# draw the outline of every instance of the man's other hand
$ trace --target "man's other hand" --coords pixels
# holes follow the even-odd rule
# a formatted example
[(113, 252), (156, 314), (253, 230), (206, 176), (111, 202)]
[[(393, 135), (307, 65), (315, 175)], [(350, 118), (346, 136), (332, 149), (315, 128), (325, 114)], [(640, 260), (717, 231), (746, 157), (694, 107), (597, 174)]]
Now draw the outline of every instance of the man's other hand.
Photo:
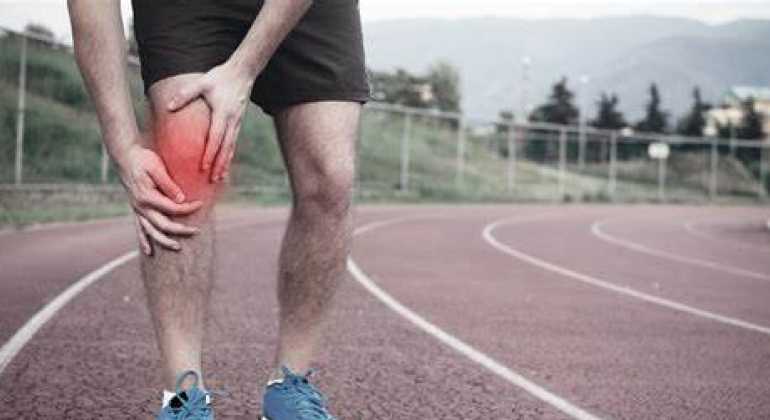
[(152, 241), (165, 248), (177, 251), (181, 249), (179, 242), (171, 237), (175, 236), (190, 236), (199, 233), (199, 229), (171, 220), (170, 216), (185, 216), (193, 213), (201, 208), (202, 202), (185, 202), (185, 196), (181, 188), (171, 179), (161, 158), (153, 151), (136, 143), (128, 149), (120, 161), (119, 168), (120, 178), (127, 192), (134, 213), (136, 229), (144, 254), (152, 255)]

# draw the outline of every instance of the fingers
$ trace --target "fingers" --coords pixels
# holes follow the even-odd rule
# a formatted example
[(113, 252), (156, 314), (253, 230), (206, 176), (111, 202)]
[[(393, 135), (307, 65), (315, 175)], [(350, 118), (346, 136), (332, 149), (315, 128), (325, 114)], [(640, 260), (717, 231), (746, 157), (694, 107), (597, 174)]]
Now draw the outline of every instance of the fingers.
[(152, 248), (146, 232), (145, 232), (140, 220), (141, 216), (137, 214), (134, 214), (134, 225), (135, 229), (140, 245), (141, 250), (145, 255), (150, 256), (152, 253)]
[(181, 249), (181, 245), (177, 241), (173, 240), (164, 234), (145, 218), (140, 216), (139, 220), (143, 229), (152, 240), (165, 248), (176, 251), (178, 251)]
[(240, 129), (240, 122), (236, 122), (229, 125), (223, 142), (217, 155), (211, 175), (211, 181), (214, 182), (222, 180), (225, 173), (229, 168), (230, 163), (234, 153), (237, 136)]
[(175, 202), (165, 196), (160, 194), (157, 190), (151, 190), (140, 200), (139, 204), (143, 206), (148, 206), (164, 214), (181, 216), (191, 214), (200, 209), (203, 204), (201, 201), (196, 201), (184, 203)]
[(201, 165), (202, 171), (207, 171), (211, 166), (214, 159), (222, 144), (227, 126), (227, 121), (223, 113), (214, 111), (204, 152)]
[(144, 217), (163, 233), (181, 236), (191, 236), (200, 233), (199, 229), (194, 227), (190, 227), (171, 220), (167, 217), (159, 212), (150, 210), (145, 213)]
[(167, 106), (168, 111), (178, 111), (189, 103), (203, 94), (204, 88), (202, 77), (191, 81), (177, 91), (172, 97)]
[(168, 173), (162, 165), (153, 168), (149, 171), (149, 175), (163, 194), (172, 199), (178, 203), (182, 203), (185, 199), (185, 196), (181, 188), (173, 181)]

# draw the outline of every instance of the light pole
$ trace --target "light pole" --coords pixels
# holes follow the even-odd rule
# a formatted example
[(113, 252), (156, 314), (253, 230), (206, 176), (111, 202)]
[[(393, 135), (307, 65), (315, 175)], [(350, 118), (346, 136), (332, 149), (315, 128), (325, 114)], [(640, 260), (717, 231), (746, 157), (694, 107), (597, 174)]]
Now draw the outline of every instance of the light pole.
[(709, 192), (710, 200), (715, 200), (717, 194), (718, 184), (717, 172), (718, 170), (718, 160), (717, 137), (718, 131), (712, 124), (704, 128), (703, 133), (706, 137), (710, 139), (711, 145), (711, 163), (709, 185)]
[(582, 170), (585, 168), (586, 134), (586, 127), (587, 121), (586, 117), (588, 106), (587, 107), (588, 85), (591, 79), (586, 75), (581, 75), (579, 79), (579, 93), (578, 91), (579, 99), (579, 147), (578, 151), (579, 169)]
[(27, 37), (25, 31), (21, 36), (21, 52), (19, 66), (19, 79), (18, 94), (17, 115), (16, 138), (15, 163), (15, 185), (20, 186), (23, 181), (23, 161), (25, 112), (26, 104), (26, 85)]
[(528, 56), (524, 56), (521, 61), (522, 68), (521, 79), (521, 94), (520, 103), (519, 122), (523, 124), (527, 124), (530, 105), (529, 105), (530, 71), (532, 64), (532, 59)]

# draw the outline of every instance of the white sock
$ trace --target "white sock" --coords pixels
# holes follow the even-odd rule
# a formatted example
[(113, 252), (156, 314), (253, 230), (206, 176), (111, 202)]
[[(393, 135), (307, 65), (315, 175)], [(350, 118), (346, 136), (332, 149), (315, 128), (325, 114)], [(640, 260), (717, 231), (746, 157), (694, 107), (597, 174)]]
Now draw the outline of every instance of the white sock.
[(162, 408), (164, 408), (168, 405), (170, 401), (176, 394), (172, 392), (165, 390), (163, 391), (162, 404)]

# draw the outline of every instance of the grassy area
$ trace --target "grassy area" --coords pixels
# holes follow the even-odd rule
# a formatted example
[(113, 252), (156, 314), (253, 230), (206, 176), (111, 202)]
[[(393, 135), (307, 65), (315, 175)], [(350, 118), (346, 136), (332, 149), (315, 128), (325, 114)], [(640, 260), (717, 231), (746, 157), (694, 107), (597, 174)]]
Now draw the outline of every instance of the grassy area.
[(18, 228), (33, 225), (57, 222), (72, 222), (123, 216), (128, 215), (128, 205), (115, 203), (62, 203), (42, 205), (32, 205), (28, 203), (16, 202), (2, 202), (0, 206), (0, 229), (9, 228)]
[[(366, 201), (438, 202), (580, 201), (609, 202), (606, 164), (593, 164), (582, 170), (569, 163), (561, 186), (557, 162), (551, 156), (548, 161), (534, 162), (522, 158), (528, 147), (521, 147), (515, 169), (515, 185), (510, 189), (507, 182), (509, 168), (500, 135), (467, 135), (464, 141), (462, 160), (458, 162), (458, 132), (453, 122), (423, 117), (412, 118), (409, 142), (409, 175), (406, 186), (401, 185), (401, 149), (405, 123), (403, 115), (369, 109), (364, 114), (358, 151), (361, 199)], [(28, 104), (26, 113), (24, 181), (32, 183), (94, 183), (99, 181), (101, 150), (99, 128), (75, 64), (69, 52), (30, 43), (28, 65)], [(286, 190), (287, 178), (269, 119), (252, 107), (245, 116), (232, 173), (232, 184), (239, 187), (260, 186)], [(15, 144), (18, 59), (18, 39), (0, 37), (0, 183), (12, 181)], [(707, 196), (708, 155), (693, 153), (672, 158), (668, 178), (668, 195), (679, 200), (702, 202)], [(656, 166), (644, 158), (618, 162), (617, 201), (653, 201), (657, 199)], [(728, 200), (755, 200), (759, 186), (741, 162), (734, 159), (720, 159), (719, 191), (728, 195)], [(134, 106), (141, 122), (146, 119), (147, 109), (138, 69), (130, 68), (130, 83)], [(56, 219), (55, 209), (36, 216), (10, 206), (2, 215), (5, 224), (37, 220)], [(89, 217), (89, 205), (72, 204), (71, 209), (58, 210), (66, 218)], [(542, 144), (554, 151), (552, 133), (543, 135)], [(275, 197), (255, 199), (286, 203), (286, 194), (282, 193)], [(574, 163), (573, 149), (570, 143), (569, 160)], [(244, 202), (251, 202), (253, 194), (245, 194)], [(113, 170), (108, 182), (117, 183)], [(103, 214), (114, 214), (109, 210), (94, 210)]]

